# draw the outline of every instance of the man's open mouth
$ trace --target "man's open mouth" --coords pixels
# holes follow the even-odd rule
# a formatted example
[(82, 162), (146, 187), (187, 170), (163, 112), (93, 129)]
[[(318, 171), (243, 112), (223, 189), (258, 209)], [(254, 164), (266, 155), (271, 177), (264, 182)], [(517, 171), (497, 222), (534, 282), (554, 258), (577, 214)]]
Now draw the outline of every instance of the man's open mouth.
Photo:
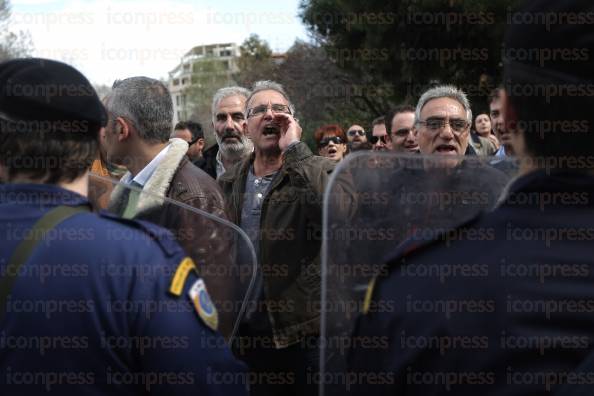
[(280, 135), (280, 129), (278, 125), (270, 124), (266, 126), (265, 126), (263, 130), (263, 135), (267, 136), (268, 135)]
[(337, 153), (337, 149), (334, 147), (330, 147), (328, 150), (328, 155), (335, 155)]
[(441, 144), (443, 145), (439, 145), (435, 150), (435, 152), (442, 154), (447, 154), (454, 155), (458, 154), (455, 146), (447, 144)]

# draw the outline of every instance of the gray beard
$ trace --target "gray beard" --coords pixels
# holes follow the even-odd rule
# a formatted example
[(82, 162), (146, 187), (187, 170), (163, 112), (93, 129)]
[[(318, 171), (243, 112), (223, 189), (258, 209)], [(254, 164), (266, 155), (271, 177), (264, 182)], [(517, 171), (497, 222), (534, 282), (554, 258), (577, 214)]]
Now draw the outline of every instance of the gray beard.
[(252, 153), (253, 149), (253, 142), (248, 137), (244, 135), (240, 135), (240, 141), (235, 143), (224, 143), (221, 139), (217, 133), (215, 133), (215, 137), (220, 150), (222, 155), (227, 159), (231, 161), (238, 161)]

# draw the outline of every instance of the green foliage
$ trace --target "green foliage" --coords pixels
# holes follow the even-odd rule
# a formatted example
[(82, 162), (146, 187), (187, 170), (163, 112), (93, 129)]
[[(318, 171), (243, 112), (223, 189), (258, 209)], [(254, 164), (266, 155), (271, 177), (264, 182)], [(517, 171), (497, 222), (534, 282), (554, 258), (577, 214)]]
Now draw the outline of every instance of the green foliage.
[(272, 51), (267, 42), (261, 39), (256, 34), (252, 34), (244, 41), (240, 47), (240, 56), (238, 60), (238, 64), (239, 72), (233, 78), (239, 85), (249, 87), (256, 81), (266, 79), (273, 79), (274, 75), (275, 67), (272, 57)]
[(436, 83), (451, 83), (462, 87), (474, 102), (482, 106), (485, 101), (488, 90), (500, 81), (502, 72), (501, 61), (503, 35), (508, 13), (517, 6), (519, 0), (393, 0), (389, 1), (369, 0), (303, 0), (301, 4), (301, 17), (312, 33), (324, 47), (330, 56), (341, 69), (372, 84), (385, 87), (384, 96), (386, 100), (382, 105), (416, 101), (421, 93), (430, 85)]

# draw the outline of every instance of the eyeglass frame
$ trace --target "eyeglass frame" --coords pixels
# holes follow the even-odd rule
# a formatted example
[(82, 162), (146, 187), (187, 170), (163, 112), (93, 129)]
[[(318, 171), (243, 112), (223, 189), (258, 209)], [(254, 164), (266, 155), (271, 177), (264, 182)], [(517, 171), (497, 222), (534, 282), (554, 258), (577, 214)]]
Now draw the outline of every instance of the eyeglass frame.
[[(326, 137), (322, 138), (318, 144), (319, 149), (327, 147), (331, 141), (336, 145), (341, 144), (346, 144), (340, 136), (329, 136), (331, 137)], [(338, 140), (338, 142), (336, 141), (334, 140)]]
[(357, 135), (362, 137), (363, 136), (367, 135), (366, 134), (365, 130), (348, 130), (347, 132), (347, 136), (353, 137)]
[[(264, 104), (260, 105), (254, 107), (247, 110), (246, 115), (246, 119), (257, 117), (258, 117), (265, 114), (268, 109), (270, 108), (272, 113), (275, 114), (287, 114), (292, 116), (293, 114), (289, 105), (281, 104), (269, 103), (271, 104), (263, 105)], [(256, 108), (260, 108), (265, 106), (264, 111), (260, 114), (254, 115), (253, 113)], [(286, 111), (274, 110), (274, 106), (282, 106), (286, 107)]]
[(369, 137), (369, 142), (373, 145), (377, 144), (377, 142), (381, 140), (383, 144), (387, 144), (392, 142), (392, 140), (391, 135), (386, 133), (385, 135), (378, 136), (372, 135), (374, 136)]
[[(452, 119), (448, 117), (446, 122), (446, 118), (438, 117), (429, 117), (425, 120), (417, 120), (416, 124), (424, 125), (427, 129), (433, 133), (436, 133), (444, 128), (445, 128), (446, 124), (450, 125), (450, 130), (456, 135), (460, 135), (466, 131), (467, 131), (471, 124), (466, 119), (456, 118)], [(428, 126), (428, 122), (432, 121), (439, 121), (441, 125), (437, 128), (432, 128)], [(457, 121), (464, 121), (465, 126), (459, 129), (455, 127), (452, 123)]]

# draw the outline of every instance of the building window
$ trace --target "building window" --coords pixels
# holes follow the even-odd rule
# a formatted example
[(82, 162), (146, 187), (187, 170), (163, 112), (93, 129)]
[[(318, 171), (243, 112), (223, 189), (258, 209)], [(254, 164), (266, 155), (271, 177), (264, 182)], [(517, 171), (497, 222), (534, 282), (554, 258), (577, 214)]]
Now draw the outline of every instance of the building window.
[(231, 50), (224, 50), (220, 52), (220, 56), (223, 57), (228, 57), (232, 55), (232, 54)]
[(176, 95), (176, 105), (179, 106), (180, 106), (180, 96), (178, 95)]
[(186, 85), (187, 83), (187, 78), (182, 78), (181, 83), (182, 85)]
[(174, 79), (173, 82), (173, 86), (178, 86), (179, 84), (179, 79)]

